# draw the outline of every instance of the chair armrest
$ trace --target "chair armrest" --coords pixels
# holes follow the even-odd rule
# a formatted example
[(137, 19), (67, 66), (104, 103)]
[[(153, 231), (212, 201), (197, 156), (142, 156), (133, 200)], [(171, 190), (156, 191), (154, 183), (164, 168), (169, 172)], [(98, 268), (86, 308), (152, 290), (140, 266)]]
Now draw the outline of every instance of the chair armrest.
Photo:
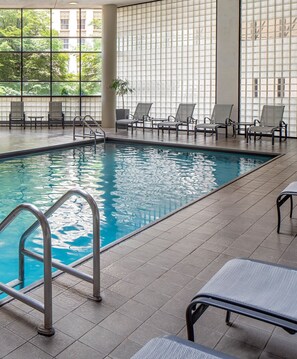
[(153, 121), (153, 118), (148, 115), (144, 115), (143, 117), (143, 121)]
[(230, 126), (235, 124), (235, 122), (230, 118), (226, 118), (225, 122), (226, 126)]
[(196, 122), (198, 121), (191, 116), (190, 116), (188, 117), (187, 118), (187, 124), (192, 124), (190, 123), (195, 124), (198, 123)]
[[(176, 120), (176, 119), (173, 115), (169, 115), (168, 117), (168, 121), (169, 121), (175, 122)], [(172, 120), (173, 118), (173, 121)]]
[(280, 127), (286, 127), (287, 125), (282, 119), (279, 124)]
[(210, 123), (211, 122), (211, 118), (207, 117), (204, 117), (204, 123), (207, 123), (207, 119)]
[(261, 123), (258, 119), (254, 119), (253, 123), (254, 121), (254, 126), (257, 126), (257, 124), (260, 125)]

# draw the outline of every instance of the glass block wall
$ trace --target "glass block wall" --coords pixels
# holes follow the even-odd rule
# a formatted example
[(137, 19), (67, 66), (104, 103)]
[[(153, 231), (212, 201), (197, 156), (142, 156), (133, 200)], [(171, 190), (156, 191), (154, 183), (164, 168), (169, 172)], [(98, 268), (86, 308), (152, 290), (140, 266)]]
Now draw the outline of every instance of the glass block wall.
[(101, 116), (101, 9), (0, 9), (0, 105), (1, 111), (0, 122), (7, 122), (11, 101), (23, 101), (26, 115), (31, 116), (37, 115), (47, 117), (49, 101), (62, 101), (66, 121), (70, 121), (77, 115), (89, 114), (99, 120)]
[[(175, 114), (179, 103), (196, 103), (195, 118), (210, 114), (215, 101), (216, 63), (216, 0), (164, 0), (126, 7), (118, 8), (118, 76), (125, 79), (129, 80), (136, 92), (127, 96), (126, 105), (133, 112), (138, 102), (153, 102), (151, 115), (155, 117), (166, 117), (170, 114)], [(119, 98), (118, 107), (121, 103)]]
[(241, 121), (249, 121), (254, 118), (259, 118), (263, 105), (268, 104), (277, 105), (281, 104), (285, 105), (284, 118), (285, 122), (289, 124), (289, 136), (297, 136), (296, 120), (297, 116), (297, 11), (296, 0), (242, 0), (241, 11)]

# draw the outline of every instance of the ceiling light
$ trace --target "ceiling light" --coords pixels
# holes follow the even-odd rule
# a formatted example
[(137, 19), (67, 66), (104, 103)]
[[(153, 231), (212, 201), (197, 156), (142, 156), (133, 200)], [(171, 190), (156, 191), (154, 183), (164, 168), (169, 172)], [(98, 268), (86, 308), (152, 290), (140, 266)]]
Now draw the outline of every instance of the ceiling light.
[(77, 5), (79, 3), (75, 2), (69, 2), (70, 5)]

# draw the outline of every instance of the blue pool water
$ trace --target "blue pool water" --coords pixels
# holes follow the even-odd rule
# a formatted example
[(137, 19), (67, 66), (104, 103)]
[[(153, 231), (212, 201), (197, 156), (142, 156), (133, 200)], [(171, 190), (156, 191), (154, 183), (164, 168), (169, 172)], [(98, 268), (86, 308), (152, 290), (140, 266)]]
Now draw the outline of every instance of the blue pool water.
[[(155, 146), (114, 143), (98, 145), (96, 154), (91, 146), (77, 147), (70, 149), (57, 150), (45, 153), (8, 159), (0, 161), (0, 220), (4, 219), (18, 204), (26, 202), (33, 203), (44, 211), (68, 190), (78, 186), (93, 195), (98, 204), (101, 218), (101, 245), (104, 246), (154, 221), (231, 180), (262, 164), (272, 158), (267, 156), (258, 156)], [(64, 205), (50, 219), (54, 257), (65, 263), (71, 263), (92, 252), (92, 227), (90, 210), (82, 199), (74, 198)], [(22, 213), (13, 224), (0, 234), (0, 282), (8, 282), (18, 277), (18, 247), (19, 239), (23, 233), (34, 221), (33, 215)], [(32, 283), (42, 275), (42, 264), (26, 257), (26, 284)], [(27, 248), (42, 254), (42, 238), (37, 230), (27, 241)]]

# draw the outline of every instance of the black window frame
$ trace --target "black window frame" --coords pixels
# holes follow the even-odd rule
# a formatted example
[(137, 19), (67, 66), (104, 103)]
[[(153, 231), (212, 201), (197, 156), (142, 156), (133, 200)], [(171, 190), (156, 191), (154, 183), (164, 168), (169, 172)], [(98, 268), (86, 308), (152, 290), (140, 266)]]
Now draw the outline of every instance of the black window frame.
[[(11, 84), (15, 83), (16, 84), (20, 83), (20, 94), (16, 95), (12, 94), (0, 94), (0, 98), (6, 97), (17, 98), (25, 98), (48, 97), (52, 98), (59, 97), (78, 97), (82, 98), (91, 97), (101, 97), (101, 91), (96, 94), (84, 94), (84, 85), (92, 83), (97, 84), (98, 88), (101, 89), (101, 83), (102, 73), (99, 74), (99, 80), (91, 80), (87, 81), (82, 79), (82, 54), (98, 54), (98, 56), (102, 58), (101, 46), (98, 50), (83, 50), (81, 42), (82, 39), (97, 39), (102, 42), (102, 35), (93, 33), (91, 36), (86, 36), (82, 34), (81, 27), (82, 12), (87, 10), (98, 11), (98, 9), (83, 8), (75, 9), (78, 13), (78, 19), (76, 31), (77, 36), (68, 36), (63, 33), (68, 30), (61, 29), (59, 36), (53, 36), (53, 11), (60, 10), (61, 12), (66, 10), (64, 9), (34, 8), (26, 8), (22, 9), (14, 8), (15, 9), (0, 8), (1, 11), (12, 11), (10, 10), (20, 11), (20, 36), (14, 36), (8, 37), (2, 36), (0, 39), (20, 40), (20, 50), (8, 51), (0, 51), (0, 54), (19, 54), (21, 57), (21, 73), (20, 80), (14, 80), (0, 81), (0, 83)], [(57, 53), (79, 54), (78, 79), (75, 81), (53, 81), (53, 54)], [(30, 53), (37, 54), (44, 53), (48, 53), (50, 57), (50, 77), (49, 81), (38, 80), (31, 81), (24, 78), (24, 56)], [(48, 11), (50, 16), (49, 23), (50, 23), (49, 36), (23, 36), (23, 27), (24, 11), (28, 11), (26, 10)], [(49, 51), (37, 50), (32, 51), (24, 50), (24, 39), (49, 39), (50, 43), (50, 47)], [(77, 95), (65, 94), (54, 94), (53, 88), (58, 82), (67, 83), (79, 82), (79, 90)], [(50, 85), (50, 94), (38, 94), (30, 95), (26, 94), (24, 86), (30, 83), (40, 83), (42, 82)], [(78, 47), (77, 51), (70, 51), (62, 47), (62, 49), (58, 51), (53, 50), (53, 39), (69, 39), (67, 40), (76, 39), (78, 42)], [(64, 18), (60, 18), (61, 21)], [(69, 9), (70, 11), (74, 9)]]

